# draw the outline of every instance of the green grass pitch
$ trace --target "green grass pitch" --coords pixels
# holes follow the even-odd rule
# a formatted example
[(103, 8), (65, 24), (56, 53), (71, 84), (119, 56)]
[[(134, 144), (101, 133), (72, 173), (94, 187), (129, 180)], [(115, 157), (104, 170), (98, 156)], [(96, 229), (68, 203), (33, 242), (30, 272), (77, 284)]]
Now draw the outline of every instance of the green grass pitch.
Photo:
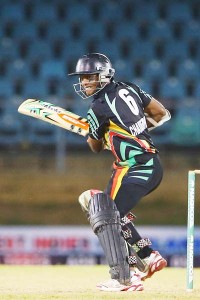
[(190, 299), (200, 299), (200, 269), (194, 269), (194, 289), (191, 293), (186, 291), (186, 270), (183, 268), (167, 268), (155, 274), (152, 278), (145, 281), (144, 284), (144, 291), (140, 292), (119, 292), (115, 293), (98, 291), (96, 288), (96, 284), (104, 280), (109, 279), (108, 270), (108, 266), (0, 266), (0, 300), (15, 299), (28, 299), (35, 300), (44, 299), (81, 300), (102, 300), (107, 299), (112, 300), (125, 299), (144, 300), (148, 299), (155, 300), (175, 299), (179, 300)]

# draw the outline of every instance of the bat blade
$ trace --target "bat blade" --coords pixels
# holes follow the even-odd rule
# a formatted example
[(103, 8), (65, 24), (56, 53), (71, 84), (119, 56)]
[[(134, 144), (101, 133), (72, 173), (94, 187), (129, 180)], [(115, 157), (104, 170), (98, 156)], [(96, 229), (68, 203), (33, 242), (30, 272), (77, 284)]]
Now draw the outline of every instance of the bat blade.
[(86, 118), (84, 118), (76, 114), (66, 110), (51, 103), (36, 99), (27, 99), (19, 106), (18, 111), (19, 113), (33, 117), (63, 128), (69, 131), (73, 132), (82, 136), (86, 136), (88, 134), (89, 130), (89, 125)]

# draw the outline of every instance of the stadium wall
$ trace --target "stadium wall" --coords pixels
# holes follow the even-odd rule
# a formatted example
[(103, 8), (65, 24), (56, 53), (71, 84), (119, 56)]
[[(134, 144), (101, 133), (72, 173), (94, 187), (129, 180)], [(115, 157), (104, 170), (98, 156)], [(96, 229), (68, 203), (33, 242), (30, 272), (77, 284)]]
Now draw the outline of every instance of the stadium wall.
[[(106, 262), (102, 249), (97, 238), (94, 234), (89, 226), (0, 226), (0, 264), (17, 265), (84, 265), (105, 264)], [(186, 227), (182, 226), (139, 226), (139, 230), (144, 237), (147, 236), (151, 239), (153, 246), (156, 249), (167, 259), (169, 267), (186, 267), (186, 260), (187, 238)], [(194, 267), (200, 267), (200, 227), (195, 228), (195, 248)]]

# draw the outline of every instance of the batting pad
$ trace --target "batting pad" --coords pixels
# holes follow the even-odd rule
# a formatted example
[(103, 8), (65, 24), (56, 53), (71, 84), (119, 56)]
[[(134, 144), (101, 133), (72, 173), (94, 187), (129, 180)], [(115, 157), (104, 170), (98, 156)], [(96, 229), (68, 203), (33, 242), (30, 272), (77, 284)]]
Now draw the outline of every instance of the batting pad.
[(124, 239), (121, 234), (120, 214), (113, 200), (107, 195), (103, 193), (98, 193), (93, 196), (90, 201), (89, 206), (89, 217), (90, 223), (94, 232), (98, 237), (103, 249), (108, 263), (110, 267), (110, 273), (112, 279), (116, 279), (122, 284), (130, 284), (130, 268), (128, 262), (128, 254), (125, 240)]

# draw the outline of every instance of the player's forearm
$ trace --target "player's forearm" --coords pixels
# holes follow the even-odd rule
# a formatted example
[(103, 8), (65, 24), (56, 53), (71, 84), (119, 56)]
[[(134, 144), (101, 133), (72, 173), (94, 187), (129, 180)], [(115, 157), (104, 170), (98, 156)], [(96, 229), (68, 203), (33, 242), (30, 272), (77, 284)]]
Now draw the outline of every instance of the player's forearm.
[(159, 126), (163, 125), (163, 124), (171, 119), (171, 115), (169, 111), (166, 109), (165, 108), (165, 113), (161, 118), (157, 119), (157, 120), (153, 118), (146, 114), (147, 128), (148, 126), (149, 130), (151, 130)]
[(166, 110), (164, 109), (163, 109), (158, 112), (153, 113), (155, 114), (149, 114), (149, 118), (150, 117), (156, 121), (157, 122), (159, 122), (166, 114)]
[(153, 98), (149, 105), (145, 108), (144, 112), (151, 118), (157, 122), (159, 122), (166, 114), (166, 110), (164, 106), (159, 102), (155, 99)]
[(160, 126), (171, 118), (171, 116), (169, 112), (160, 102), (153, 98), (152, 99), (148, 106), (144, 110), (147, 122), (147, 124), (148, 128), (152, 129), (156, 127)]

